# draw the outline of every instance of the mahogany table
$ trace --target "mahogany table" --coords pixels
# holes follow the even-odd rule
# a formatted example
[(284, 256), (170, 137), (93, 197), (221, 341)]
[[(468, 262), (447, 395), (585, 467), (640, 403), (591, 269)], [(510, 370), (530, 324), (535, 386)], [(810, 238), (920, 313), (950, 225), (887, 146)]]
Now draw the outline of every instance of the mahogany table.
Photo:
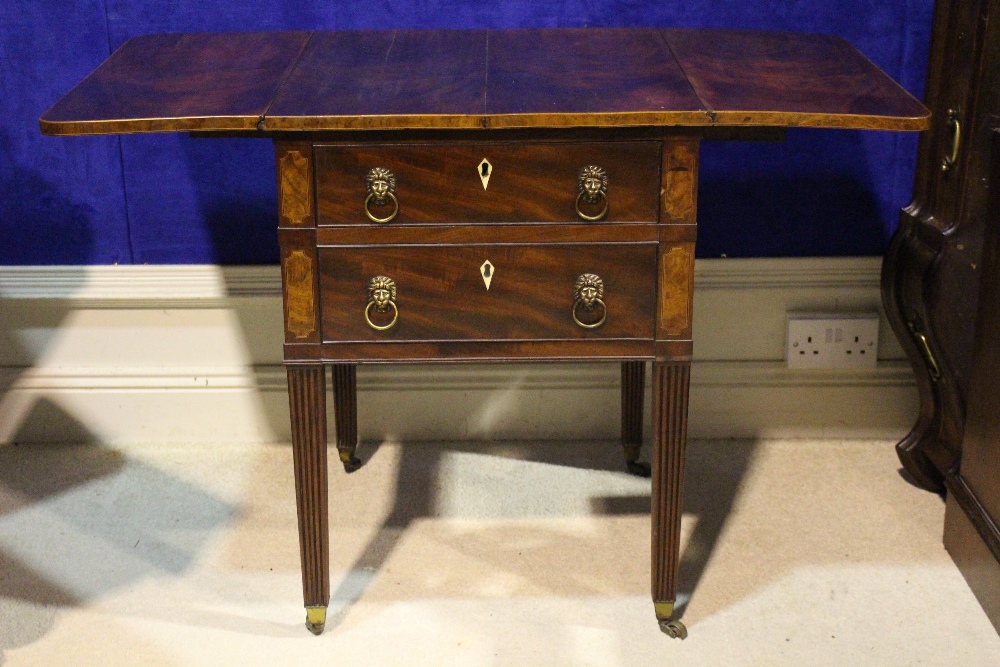
[(641, 473), (643, 368), (652, 361), (652, 598), (661, 629), (675, 638), (687, 635), (675, 612), (689, 380), (699, 141), (727, 130), (727, 139), (758, 128), (815, 127), (921, 131), (928, 126), (929, 112), (851, 46), (837, 37), (786, 33), (669, 29), (580, 29), (531, 30), (282, 32), (143, 36), (128, 42), (41, 117), (42, 132), (67, 135), (172, 131), (271, 138), (276, 149), (287, 368), (307, 627), (322, 632), (329, 598), (325, 365), (332, 366), (337, 448), (346, 470), (356, 469), (356, 365), (360, 363), (608, 360), (622, 363), (622, 437), (629, 469)]

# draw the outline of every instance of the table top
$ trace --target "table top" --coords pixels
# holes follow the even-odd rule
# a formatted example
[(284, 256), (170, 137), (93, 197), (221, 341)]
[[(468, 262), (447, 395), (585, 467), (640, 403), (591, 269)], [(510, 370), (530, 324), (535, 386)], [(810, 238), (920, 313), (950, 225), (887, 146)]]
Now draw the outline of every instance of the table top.
[(390, 129), (459, 129), (660, 126), (795, 126), (918, 131), (928, 127), (930, 112), (845, 40), (829, 35), (733, 30), (633, 28), (555, 28), (551, 29), (249, 32), (154, 35), (132, 38), (45, 113), (39, 121), (45, 134), (66, 135), (179, 131), (255, 132)]

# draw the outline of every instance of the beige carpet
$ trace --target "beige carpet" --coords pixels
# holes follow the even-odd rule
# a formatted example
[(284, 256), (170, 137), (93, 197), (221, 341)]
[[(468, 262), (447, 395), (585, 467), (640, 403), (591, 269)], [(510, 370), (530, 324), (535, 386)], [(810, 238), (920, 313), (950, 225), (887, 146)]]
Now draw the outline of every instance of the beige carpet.
[(331, 469), (332, 615), (325, 634), (314, 638), (303, 626), (290, 449), (286, 446), (196, 447), (9, 446), (0, 448), (0, 664), (7, 665), (570, 665), (635, 667), (645, 665), (918, 665), (975, 667), (1000, 665), (1000, 641), (941, 545), (943, 502), (903, 480), (890, 442), (786, 441), (696, 441), (689, 449), (682, 572), (688, 640), (671, 640), (657, 630), (649, 597), (649, 482), (621, 473), (620, 450), (612, 443), (529, 443), (502, 445), (381, 444), (362, 447), (363, 469), (351, 475)]

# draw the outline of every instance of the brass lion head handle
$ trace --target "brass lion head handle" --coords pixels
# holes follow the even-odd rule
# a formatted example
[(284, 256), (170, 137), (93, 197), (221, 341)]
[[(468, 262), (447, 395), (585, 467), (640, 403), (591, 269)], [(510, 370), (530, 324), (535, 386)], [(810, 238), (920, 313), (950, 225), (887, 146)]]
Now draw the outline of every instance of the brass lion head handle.
[[(377, 223), (385, 223), (391, 221), (397, 214), (399, 210), (399, 205), (395, 194), (396, 180), (392, 171), (382, 167), (374, 167), (367, 173), (366, 180), (367, 197), (364, 206), (368, 218)], [(386, 217), (379, 217), (373, 214), (370, 207), (373, 203), (378, 207), (392, 206), (392, 211)]]
[(598, 165), (588, 165), (579, 170), (577, 182), (578, 195), (576, 201), (576, 212), (583, 220), (594, 221), (602, 219), (608, 211), (608, 197), (607, 193), (608, 179), (606, 171)]
[[(607, 317), (607, 309), (603, 301), (604, 289), (604, 282), (598, 275), (590, 273), (584, 273), (577, 278), (575, 285), (575, 300), (572, 312), (574, 322), (581, 327), (591, 329), (600, 327), (605, 321)], [(599, 313), (599, 318), (595, 321), (589, 321), (594, 319)], [(586, 322), (579, 318), (582, 314)]]
[[(384, 276), (376, 276), (370, 280), (367, 288), (368, 302), (364, 315), (367, 322), (374, 330), (383, 331), (390, 329), (397, 323), (399, 314), (398, 308), (395, 303), (396, 295), (396, 287), (394, 282), (391, 278)], [(386, 313), (391, 309), (393, 314), (390, 322), (384, 325), (376, 324), (372, 319), (373, 310), (377, 314)]]

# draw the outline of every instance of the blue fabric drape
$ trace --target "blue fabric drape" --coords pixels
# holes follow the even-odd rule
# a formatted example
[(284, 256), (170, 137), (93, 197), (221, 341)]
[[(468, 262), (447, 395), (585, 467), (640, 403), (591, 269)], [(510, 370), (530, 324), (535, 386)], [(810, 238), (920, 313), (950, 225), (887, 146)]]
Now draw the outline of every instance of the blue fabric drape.
[[(276, 263), (275, 223), (276, 196), (271, 143), (262, 140), (194, 139), (184, 135), (61, 138), (41, 137), (36, 120), (42, 112), (126, 40), (145, 33), (201, 31), (367, 28), (606, 26), (623, 25), (760, 28), (831, 33), (843, 36), (918, 97), (923, 93), (933, 0), (876, 0), (652, 3), (647, 0), (552, 0), (542, 3), (523, 0), (385, 0), (365, 3), (306, 0), (172, 0), (8, 0), (0, 14), (0, 240), (0, 264), (210, 263)], [(880, 254), (911, 194), (916, 136), (874, 132), (791, 130), (783, 144), (704, 143), (700, 200), (698, 256), (816, 256)]]

